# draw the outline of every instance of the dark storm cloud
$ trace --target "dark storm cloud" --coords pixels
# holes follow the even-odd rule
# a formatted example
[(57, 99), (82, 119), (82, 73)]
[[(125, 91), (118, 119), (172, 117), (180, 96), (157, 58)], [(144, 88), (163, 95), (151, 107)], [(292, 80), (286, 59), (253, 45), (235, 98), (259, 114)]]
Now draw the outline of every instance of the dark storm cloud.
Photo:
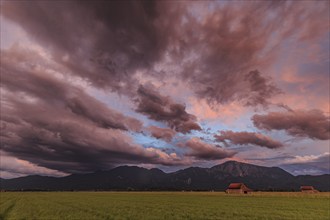
[(2, 14), (9, 19), (18, 23), (35, 39), (41, 44), (51, 48), (54, 59), (70, 68), (73, 74), (77, 74), (87, 79), (97, 87), (109, 88), (119, 92), (130, 92), (130, 88), (136, 85), (132, 78), (137, 69), (150, 67), (153, 63), (161, 58), (162, 54), (168, 43), (170, 31), (177, 16), (175, 12), (181, 7), (172, 8), (169, 12), (168, 3), (152, 1), (50, 1), (40, 1), (22, 2), (7, 2), (3, 4)]
[(255, 126), (260, 129), (271, 130), (284, 130), (290, 135), (298, 137), (308, 137), (312, 139), (323, 140), (330, 140), (330, 117), (325, 115), (322, 111), (316, 109), (312, 110), (301, 110), (281, 112), (270, 112), (265, 115), (256, 114), (251, 118)]
[(274, 140), (271, 138), (266, 136), (259, 133), (251, 132), (240, 132), (226, 131), (222, 131), (221, 130), (220, 135), (215, 135), (216, 140), (221, 142), (228, 143), (225, 141), (230, 141), (230, 143), (239, 145), (252, 144), (257, 146), (264, 147), (272, 149), (283, 147), (283, 145), (281, 142)]
[(184, 143), (180, 143), (179, 146), (184, 147), (189, 149), (188, 153), (186, 153), (187, 156), (191, 156), (197, 159), (206, 160), (216, 160), (220, 159), (229, 158), (235, 155), (237, 152), (224, 149), (221, 146), (217, 145), (209, 144), (204, 142), (199, 138), (192, 138)]
[(294, 3), (294, 1), (271, 1), (241, 2), (237, 4), (224, 3), (220, 6), (212, 2), (202, 2), (138, 1), (38, 1), (29, 2), (14, 1), (3, 3), (1, 12), (7, 18), (21, 25), (35, 40), (51, 49), (54, 60), (68, 67), (72, 73), (90, 81), (94, 85), (132, 96), (140, 84), (136, 82), (136, 71), (144, 69), (144, 76), (152, 74), (156, 77), (162, 78), (171, 74), (164, 69), (160, 71), (154, 71), (154, 65), (165, 57), (173, 64), (177, 64), (176, 77), (188, 81), (193, 91), (201, 98), (205, 98), (211, 104), (225, 103), (237, 100), (241, 101), (246, 105), (267, 105), (270, 99), (279, 92), (270, 78), (263, 74), (262, 68), (272, 63), (281, 43), (286, 38), (293, 36), (300, 41), (312, 39), (328, 31), (328, 27), (320, 18), (327, 15), (328, 1)]
[(170, 142), (176, 134), (177, 133), (173, 130), (168, 128), (162, 128), (154, 126), (149, 126), (148, 129), (153, 137), (154, 137), (158, 139), (162, 139), (168, 142)]
[[(119, 129), (139, 131), (142, 127), (142, 123), (136, 119), (122, 115), (122, 114), (108, 107), (104, 104), (87, 94), (82, 90), (62, 80), (45, 73), (44, 72), (50, 70), (44, 69), (40, 70), (39, 64), (36, 62), (42, 62), (42, 58), (40, 55), (39, 57), (39, 61), (35, 62), (29, 58), (31, 56), (39, 56), (30, 51), (25, 51), (18, 48), (13, 48), (7, 51), (2, 51), (1, 80), (1, 86), (14, 93), (19, 94), (25, 94), (55, 107), (66, 108), (75, 114), (88, 119), (100, 126), (106, 128), (115, 128)], [(26, 67), (25, 65), (31, 65)]]
[[(2, 53), (1, 78), (1, 149), (9, 155), (32, 163), (44, 167), (65, 172), (92, 171), (98, 169), (107, 169), (115, 164), (126, 163), (148, 163), (170, 165), (182, 163), (176, 158), (152, 147), (144, 148), (134, 142), (123, 130), (137, 131), (141, 129), (142, 123), (136, 119), (122, 115), (87, 94), (80, 88), (56, 77), (54, 69), (51, 69), (51, 65), (46, 65), (46, 61), (32, 51), (23, 51), (16, 47)], [(39, 61), (35, 63), (33, 59), (36, 55)]]
[(197, 120), (195, 116), (186, 112), (185, 107), (183, 104), (176, 103), (168, 97), (162, 95), (157, 92), (152, 86), (148, 85), (146, 86), (140, 86), (138, 90), (138, 96), (137, 100), (136, 100), (138, 104), (137, 111), (148, 116), (151, 119), (164, 122), (167, 124), (177, 132), (186, 133), (190, 132), (192, 130), (201, 130), (201, 127), (197, 124)]

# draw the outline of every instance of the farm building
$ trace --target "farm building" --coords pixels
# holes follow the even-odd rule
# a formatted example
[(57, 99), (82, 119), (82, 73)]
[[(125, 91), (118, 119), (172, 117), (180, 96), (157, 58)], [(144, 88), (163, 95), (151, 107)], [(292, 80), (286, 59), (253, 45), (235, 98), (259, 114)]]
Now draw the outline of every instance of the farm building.
[(238, 194), (242, 193), (246, 194), (250, 192), (252, 192), (252, 190), (250, 189), (242, 183), (231, 183), (228, 187), (226, 191), (226, 193), (233, 194)]
[(300, 187), (301, 191), (301, 192), (308, 193), (315, 193), (319, 191), (313, 188), (315, 187), (311, 186), (302, 186)]

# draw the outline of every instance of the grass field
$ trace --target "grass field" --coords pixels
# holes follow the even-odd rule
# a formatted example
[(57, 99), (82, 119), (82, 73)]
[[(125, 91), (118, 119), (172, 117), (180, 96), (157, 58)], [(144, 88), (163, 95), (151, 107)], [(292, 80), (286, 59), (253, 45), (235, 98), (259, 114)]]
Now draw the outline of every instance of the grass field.
[(37, 219), (172, 219), (254, 219), (294, 219), (305, 220), (330, 219), (330, 193), (307, 194), (297, 193), (255, 193), (247, 195), (228, 195), (224, 193), (216, 192), (1, 192), (0, 197), (0, 219), (24, 219), (28, 220)]

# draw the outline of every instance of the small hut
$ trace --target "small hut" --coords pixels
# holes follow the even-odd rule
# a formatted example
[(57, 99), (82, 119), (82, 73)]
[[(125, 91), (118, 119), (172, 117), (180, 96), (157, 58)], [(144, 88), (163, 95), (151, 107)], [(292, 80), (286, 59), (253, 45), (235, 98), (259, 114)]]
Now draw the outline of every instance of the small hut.
[(316, 193), (319, 191), (313, 188), (315, 187), (311, 186), (301, 186), (300, 188), (301, 192), (308, 193)]
[(248, 187), (243, 184), (245, 183), (231, 183), (228, 187), (226, 191), (226, 193), (233, 194), (244, 194), (242, 193), (246, 194), (252, 191), (252, 190), (248, 188)]

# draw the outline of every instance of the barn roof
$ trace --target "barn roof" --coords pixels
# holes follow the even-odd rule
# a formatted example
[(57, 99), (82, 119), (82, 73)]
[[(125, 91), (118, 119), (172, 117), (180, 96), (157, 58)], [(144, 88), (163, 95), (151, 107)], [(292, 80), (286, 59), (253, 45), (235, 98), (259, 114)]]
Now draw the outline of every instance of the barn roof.
[(300, 189), (303, 190), (314, 190), (314, 187), (312, 186), (301, 186)]
[(231, 183), (228, 187), (228, 189), (240, 189), (245, 185), (242, 183)]

